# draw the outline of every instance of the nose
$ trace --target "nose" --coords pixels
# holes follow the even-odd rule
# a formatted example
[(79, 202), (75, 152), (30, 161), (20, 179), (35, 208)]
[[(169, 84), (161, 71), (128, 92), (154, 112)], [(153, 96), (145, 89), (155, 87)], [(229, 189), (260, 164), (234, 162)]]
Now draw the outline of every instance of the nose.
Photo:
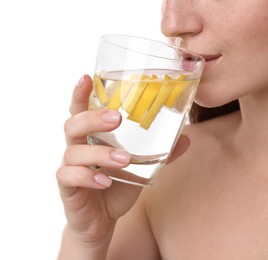
[(162, 5), (162, 11), (161, 30), (164, 35), (168, 37), (181, 37), (184, 41), (188, 37), (193, 36), (199, 34), (202, 30), (202, 24), (201, 19), (198, 14), (197, 9), (194, 3), (197, 1), (185, 0), (163, 0)]

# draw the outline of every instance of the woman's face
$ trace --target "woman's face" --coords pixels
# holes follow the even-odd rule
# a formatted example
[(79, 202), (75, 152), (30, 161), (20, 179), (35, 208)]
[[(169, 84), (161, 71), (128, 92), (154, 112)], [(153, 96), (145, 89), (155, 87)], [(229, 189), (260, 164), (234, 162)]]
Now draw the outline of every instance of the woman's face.
[(162, 11), (162, 20), (161, 27), (164, 34), (169, 37), (182, 37), (182, 47), (183, 47), (200, 54), (205, 58), (207, 62), (197, 95), (197, 102), (205, 106), (218, 106), (239, 98), (246, 95), (268, 87), (268, 0), (163, 0)]

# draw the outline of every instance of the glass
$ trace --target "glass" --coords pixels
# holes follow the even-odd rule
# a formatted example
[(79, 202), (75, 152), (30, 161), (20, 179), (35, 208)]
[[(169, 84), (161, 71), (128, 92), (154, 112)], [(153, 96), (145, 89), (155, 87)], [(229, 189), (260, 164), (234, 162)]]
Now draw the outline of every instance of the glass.
[(152, 40), (126, 35), (103, 35), (100, 40), (95, 73), (93, 80), (94, 84), (89, 101), (89, 109), (106, 108), (119, 111), (122, 115), (122, 122), (118, 128), (110, 132), (100, 132), (88, 135), (88, 144), (95, 145), (106, 145), (126, 150), (133, 156), (130, 165), (120, 170), (102, 168), (101, 170), (113, 179), (128, 183), (145, 186), (153, 184), (153, 178), (157, 172), (166, 162), (186, 121), (189, 110), (193, 102), (204, 64), (203, 58), (178, 47)]

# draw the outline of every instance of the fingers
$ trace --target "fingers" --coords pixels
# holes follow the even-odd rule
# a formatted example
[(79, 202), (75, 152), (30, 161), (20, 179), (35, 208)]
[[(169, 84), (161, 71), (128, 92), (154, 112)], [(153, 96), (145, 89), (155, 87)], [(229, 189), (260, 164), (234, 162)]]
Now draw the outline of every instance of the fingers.
[(68, 146), (64, 155), (63, 164), (57, 172), (57, 177), (60, 189), (65, 192), (69, 192), (71, 193), (79, 187), (102, 189), (110, 186), (112, 181), (109, 177), (89, 167), (92, 166), (96, 166), (112, 168), (122, 168), (128, 165), (130, 161), (130, 155), (126, 152), (107, 147), (95, 145), (96, 146), (85, 145), (87, 135), (94, 132), (101, 132), (110, 131), (118, 127), (121, 122), (121, 114), (117, 111), (112, 111), (105, 109), (88, 110), (88, 101), (92, 88), (92, 81), (90, 77), (85, 74), (79, 81), (73, 92), (73, 95), (70, 108), (70, 112), (72, 115), (66, 122), (64, 126)]
[(101, 146), (97, 145), (93, 146), (87, 145), (72, 145), (67, 148), (63, 160), (63, 166), (58, 169), (56, 176), (61, 190), (65, 196), (71, 195), (78, 187), (83, 188), (104, 189), (111, 186), (112, 181), (109, 177), (102, 173), (89, 167), (91, 166), (100, 166), (102, 170), (102, 168), (121, 168), (125, 167), (129, 164), (131, 159), (131, 155), (125, 151), (119, 150), (114, 149), (110, 147)]
[(190, 145), (190, 140), (187, 136), (182, 134), (179, 138), (174, 148), (170, 157), (169, 158), (167, 163), (171, 163), (172, 162), (186, 152), (188, 148)]
[(112, 182), (112, 180), (107, 176), (101, 173), (95, 171), (87, 167), (79, 166), (63, 166), (58, 169), (56, 176), (61, 192), (64, 192), (63, 196), (64, 195), (68, 197), (69, 196), (79, 187), (81, 188), (104, 189), (111, 186)]
[(109, 187), (113, 181), (109, 177), (102, 173), (94, 170), (89, 166), (97, 165), (101, 167), (116, 168), (122, 168), (128, 165), (131, 159), (131, 155), (124, 151), (102, 146), (78, 145), (74, 145), (69, 147), (68, 147), (64, 155), (63, 162), (63, 166), (59, 168), (56, 175), (60, 187), (65, 196), (72, 194), (75, 189), (79, 187), (84, 188), (103, 189)]
[(91, 92), (93, 83), (92, 82), (91, 78), (87, 75), (84, 75), (79, 81), (74, 90), (70, 107), (70, 113), (73, 115), (79, 113), (88, 109), (88, 102), (89, 96)]
[(97, 166), (111, 168), (121, 168), (126, 167), (129, 163), (131, 159), (131, 155), (123, 150), (117, 150), (113, 148), (99, 145), (93, 145), (95, 146), (87, 145), (72, 145), (67, 148), (64, 155), (63, 161), (65, 165), (74, 166)]
[(84, 75), (79, 81), (75, 89), (74, 89), (71, 103), (70, 108), (70, 112), (73, 116), (68, 120), (67, 120), (64, 126), (66, 137), (66, 141), (68, 145), (72, 144), (81, 143), (86, 143), (86, 136), (92, 132), (109, 131), (114, 130), (120, 124), (121, 120), (121, 114), (116, 111), (109, 111), (105, 109), (88, 110), (88, 104), (89, 96), (91, 92), (92, 88), (92, 80), (88, 75)]
[(121, 121), (121, 114), (117, 111), (112, 111), (105, 109), (98, 109), (96, 110), (88, 110), (73, 116), (67, 120), (64, 126), (66, 137), (67, 144), (86, 143), (86, 136), (91, 133), (96, 132), (105, 132), (110, 131), (118, 127)]

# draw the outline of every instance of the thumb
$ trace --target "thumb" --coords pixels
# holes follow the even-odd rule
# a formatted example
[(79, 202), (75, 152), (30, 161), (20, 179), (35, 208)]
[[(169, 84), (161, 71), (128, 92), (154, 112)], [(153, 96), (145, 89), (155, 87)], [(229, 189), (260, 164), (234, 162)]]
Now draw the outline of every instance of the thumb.
[(92, 88), (92, 80), (88, 75), (84, 75), (79, 81), (75, 88), (73, 92), (72, 99), (69, 111), (70, 111), (71, 115), (73, 115), (79, 113), (88, 109), (88, 102), (89, 96), (91, 92)]

